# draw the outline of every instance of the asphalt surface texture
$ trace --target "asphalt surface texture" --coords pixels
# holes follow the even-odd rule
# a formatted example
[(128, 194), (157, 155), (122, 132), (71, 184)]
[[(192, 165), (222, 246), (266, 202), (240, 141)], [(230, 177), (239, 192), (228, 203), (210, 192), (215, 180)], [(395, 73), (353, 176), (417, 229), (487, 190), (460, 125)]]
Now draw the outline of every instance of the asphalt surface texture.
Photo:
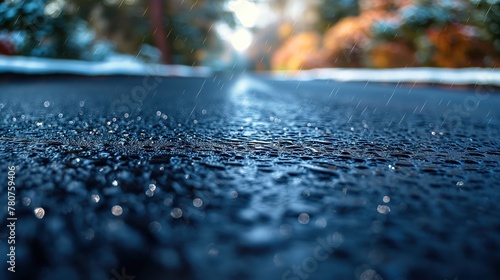
[[(4, 75), (0, 80), (0, 192), (2, 228), (0, 234), (0, 279), (21, 279), (326, 279), (389, 280), (396, 279), (500, 279), (500, 96), (497, 88), (482, 86), (461, 87), (445, 85), (346, 83), (324, 80), (302, 81), (247, 74), (201, 78), (34, 76)], [(15, 273), (8, 270), (12, 265), (11, 239), (15, 240)], [(8, 200), (16, 201), (9, 209)]]

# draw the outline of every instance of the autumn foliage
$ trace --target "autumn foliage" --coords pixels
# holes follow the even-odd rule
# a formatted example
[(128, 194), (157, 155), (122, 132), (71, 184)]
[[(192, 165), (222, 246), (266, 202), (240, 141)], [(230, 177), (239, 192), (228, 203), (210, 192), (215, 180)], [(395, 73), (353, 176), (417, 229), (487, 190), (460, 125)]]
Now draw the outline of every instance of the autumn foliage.
[(275, 54), (272, 60), (272, 65), (273, 69), (282, 70), (286, 70), (290, 69), (295, 70), (299, 70), (305, 68), (311, 68), (317, 66), (310, 62), (313, 62), (315, 56), (319, 54), (318, 52), (321, 42), (321, 37), (319, 34), (312, 32), (306, 32), (290, 37)]
[[(427, 31), (428, 37), (434, 47), (433, 60), (436, 66), (441, 67), (456, 68), (463, 67), (478, 66), (480, 67), (491, 66), (494, 62), (483, 61), (484, 54), (494, 52), (493, 46), (492, 46), (478, 36), (477, 32), (474, 28), (456, 24), (452, 24), (444, 27), (442, 30), (430, 29)], [(499, 63), (498, 56), (496, 62)]]
[(456, 1), (458, 11), (440, 6), (431, 1), (407, 0), (360, 0), (359, 5), (360, 15), (343, 18), (325, 31), (322, 35), (312, 32), (303, 33), (291, 36), (284, 43), (274, 54), (272, 66), (273, 70), (296, 70), (323, 67), (353, 67), (396, 68), (426, 66), (455, 68), (464, 67), (496, 67), (500, 61), (498, 52), (493, 45), (493, 41), (488, 39), (481, 31), (481, 27), (470, 23), (468, 19), (461, 20), (467, 12), (469, 1)]

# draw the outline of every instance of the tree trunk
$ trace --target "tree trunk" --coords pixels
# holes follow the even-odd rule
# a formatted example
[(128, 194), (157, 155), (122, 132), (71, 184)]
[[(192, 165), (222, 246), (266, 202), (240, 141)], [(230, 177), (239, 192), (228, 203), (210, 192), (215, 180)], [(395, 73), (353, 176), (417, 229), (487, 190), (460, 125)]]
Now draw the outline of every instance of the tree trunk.
[[(161, 62), (166, 64), (170, 64), (173, 62), (171, 48), (169, 44), (167, 39), (167, 35), (163, 21), (163, 17), (165, 10), (165, 0), (150, 0), (150, 13), (152, 24), (152, 31), (156, 46), (161, 52)], [(167, 29), (169, 29), (168, 25)]]

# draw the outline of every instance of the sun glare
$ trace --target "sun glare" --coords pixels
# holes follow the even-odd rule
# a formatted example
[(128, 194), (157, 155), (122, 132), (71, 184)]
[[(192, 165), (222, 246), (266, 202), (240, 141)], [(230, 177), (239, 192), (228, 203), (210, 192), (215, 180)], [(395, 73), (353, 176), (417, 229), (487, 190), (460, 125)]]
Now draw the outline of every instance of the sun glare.
[(253, 39), (253, 35), (246, 29), (242, 28), (238, 28), (232, 35), (230, 39), (231, 43), (236, 50), (241, 52), (242, 51), (246, 50), (251, 44)]
[(253, 28), (257, 24), (257, 20), (261, 12), (255, 3), (248, 1), (231, 1), (227, 4), (229, 10), (233, 12), (238, 20), (241, 24), (243, 26), (247, 28)]
[(229, 28), (227, 25), (218, 25), (218, 32), (221, 38), (231, 43), (234, 49), (240, 52), (244, 51), (252, 44), (253, 36), (253, 31), (257, 28), (264, 26), (274, 19), (273, 14), (268, 5), (267, 2), (256, 2), (245, 0), (234, 0), (228, 2), (226, 8), (234, 14), (239, 25), (234, 29)]

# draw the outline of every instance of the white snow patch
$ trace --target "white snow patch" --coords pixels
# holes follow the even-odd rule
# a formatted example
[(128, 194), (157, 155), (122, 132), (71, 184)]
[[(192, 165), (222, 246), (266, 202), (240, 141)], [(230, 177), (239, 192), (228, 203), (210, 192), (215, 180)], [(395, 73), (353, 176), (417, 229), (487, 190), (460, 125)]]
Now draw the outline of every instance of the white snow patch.
[[(105, 75), (144, 75), (190, 77), (209, 77), (213, 75), (212, 69), (208, 67), (194, 67), (182, 65), (172, 65), (148, 64), (140, 61), (131, 56), (118, 54), (108, 57), (107, 61), (98, 62), (94, 61), (70, 60), (0, 55), (0, 73), (37, 74), (71, 74), (92, 76)], [(277, 79), (312, 80), (333, 80), (349, 82), (391, 82), (453, 84), (460, 85), (467, 84), (500, 85), (500, 70), (489, 68), (467, 68), (461, 69), (427, 68), (376, 69), (325, 68), (312, 70), (271, 72)]]
[(70, 60), (30, 57), (14, 56), (6, 56), (0, 55), (0, 73), (35, 74), (71, 74), (92, 76), (105, 75), (143, 75), (166, 76), (189, 77), (208, 77), (212, 75), (211, 69), (207, 67), (193, 67), (181, 65), (173, 65), (147, 64), (137, 60), (130, 56), (124, 55), (116, 55), (111, 57), (106, 61), (98, 62), (92, 61)]
[(290, 78), (307, 81), (308, 80), (325, 80), (329, 79), (348, 82), (390, 82), (427, 83), (450, 84), (462, 85), (467, 84), (474, 84), (493, 85), (500, 86), (500, 71), (492, 68), (470, 68), (456, 69), (423, 67), (421, 68), (376, 69), (358, 69), (336, 68), (330, 68), (306, 70), (296, 72), (288, 71), (276, 72), (274, 73), (277, 78)]

